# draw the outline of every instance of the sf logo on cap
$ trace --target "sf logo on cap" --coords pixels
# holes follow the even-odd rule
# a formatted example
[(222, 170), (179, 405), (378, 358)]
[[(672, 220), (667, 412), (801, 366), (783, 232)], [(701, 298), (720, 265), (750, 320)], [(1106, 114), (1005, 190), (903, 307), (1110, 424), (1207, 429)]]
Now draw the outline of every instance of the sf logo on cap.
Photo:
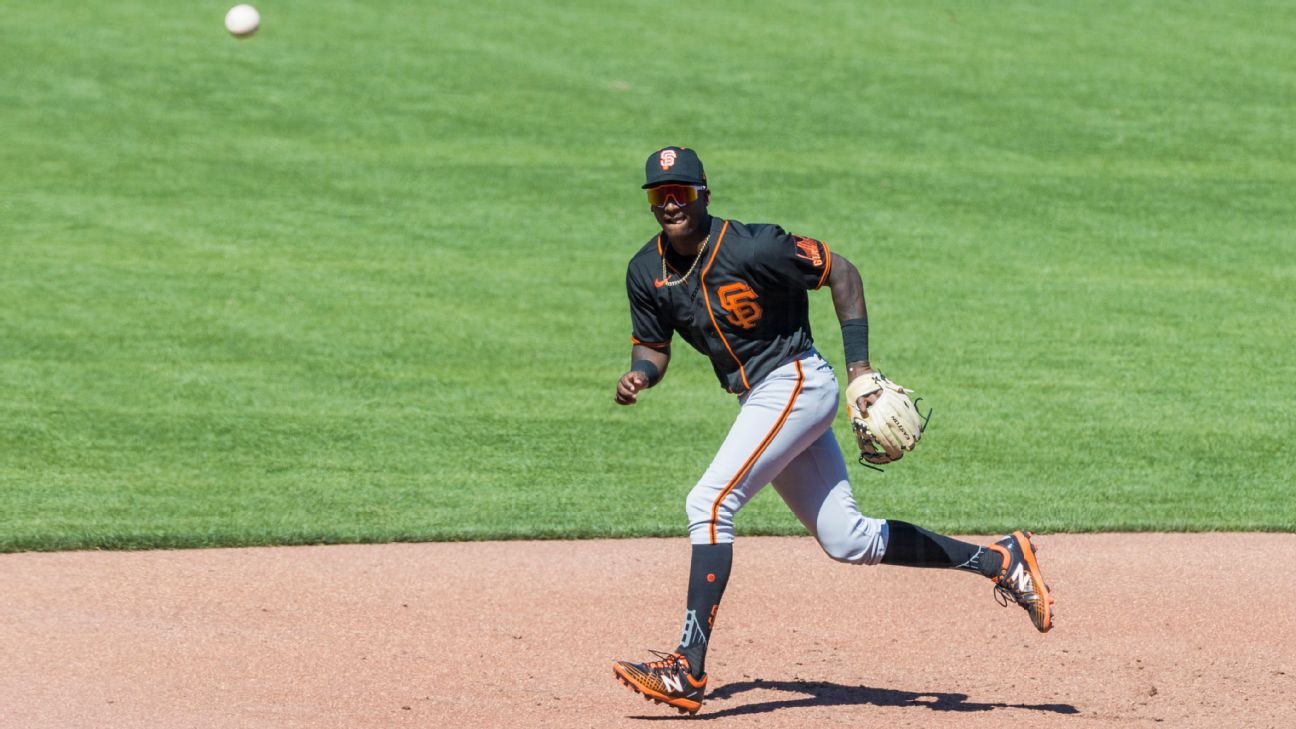
[(669, 170), (676, 162), (676, 150), (667, 149), (662, 151), (661, 153), (659, 162), (662, 170)]

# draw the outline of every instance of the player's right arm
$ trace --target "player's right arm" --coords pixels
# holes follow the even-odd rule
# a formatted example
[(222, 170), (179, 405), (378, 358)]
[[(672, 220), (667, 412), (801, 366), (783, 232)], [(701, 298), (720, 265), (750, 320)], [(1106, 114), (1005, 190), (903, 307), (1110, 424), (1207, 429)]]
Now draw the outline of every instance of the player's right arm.
[(661, 261), (656, 242), (650, 242), (632, 260), (627, 270), (626, 284), (629, 301), (632, 327), (631, 368), (618, 379), (615, 401), (620, 405), (633, 405), (639, 392), (657, 384), (665, 374), (670, 359), (672, 331), (671, 318), (663, 308), (658, 298), (658, 287), (653, 284), (654, 272), (650, 263)]
[(632, 346), (631, 361), (631, 369), (621, 376), (617, 384), (615, 401), (622, 405), (631, 405), (635, 403), (639, 392), (656, 384), (664, 377), (670, 360), (670, 349), (661, 350), (638, 344)]

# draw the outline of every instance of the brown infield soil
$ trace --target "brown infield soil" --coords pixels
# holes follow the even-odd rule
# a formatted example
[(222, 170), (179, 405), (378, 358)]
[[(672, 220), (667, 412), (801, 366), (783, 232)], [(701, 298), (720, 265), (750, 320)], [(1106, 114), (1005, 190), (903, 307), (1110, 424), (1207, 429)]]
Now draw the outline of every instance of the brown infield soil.
[(0, 727), (348, 727), (649, 727), (682, 720), (737, 727), (1296, 727), (1296, 534), (1124, 534), (1039, 536), (1041, 566), (1056, 595), (1056, 628), (1038, 635), (1022, 609), (997, 606), (988, 581), (960, 572), (834, 564), (807, 538), (740, 538), (709, 661), (711, 689), (700, 714), (690, 719), (632, 693), (612, 678), (613, 659), (649, 659), (647, 648), (670, 649), (680, 629), (689, 549), (686, 539), (413, 544), (111, 553), (105, 552), (0, 554)]

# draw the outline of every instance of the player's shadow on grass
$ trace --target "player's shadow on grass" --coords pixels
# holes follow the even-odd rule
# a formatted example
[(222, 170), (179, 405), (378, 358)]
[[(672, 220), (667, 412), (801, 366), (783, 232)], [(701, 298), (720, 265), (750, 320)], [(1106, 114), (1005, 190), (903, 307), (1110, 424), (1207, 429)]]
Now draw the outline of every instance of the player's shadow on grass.
[[(1080, 711), (1070, 704), (1042, 704), (1036, 705), (992, 702), (970, 702), (967, 694), (932, 692), (914, 692), (863, 686), (850, 686), (826, 682), (804, 681), (757, 681), (725, 684), (705, 698), (703, 712), (691, 718), (695, 720), (764, 713), (801, 707), (869, 705), (886, 707), (919, 708), (945, 712), (980, 712), (998, 709), (1015, 709), (1063, 714), (1076, 714)], [(745, 692), (757, 689), (779, 691), (804, 695), (798, 698), (780, 699), (724, 708), (716, 705)], [(652, 719), (689, 718), (681, 716), (644, 716), (635, 718)]]

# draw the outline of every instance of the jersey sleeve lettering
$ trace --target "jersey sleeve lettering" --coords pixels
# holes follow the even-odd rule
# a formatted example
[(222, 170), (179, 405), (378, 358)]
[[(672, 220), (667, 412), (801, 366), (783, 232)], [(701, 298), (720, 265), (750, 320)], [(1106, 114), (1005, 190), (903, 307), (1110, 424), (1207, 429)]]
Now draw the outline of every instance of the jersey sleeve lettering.
[(635, 274), (633, 268), (627, 274), (626, 286), (629, 300), (632, 326), (631, 344), (641, 345), (660, 350), (669, 348), (672, 336), (672, 329), (667, 312), (662, 311), (657, 304), (656, 296), (651, 288)]
[(818, 289), (826, 283), (831, 267), (831, 254), (827, 245), (819, 240), (789, 233), (777, 226), (770, 226), (759, 247), (760, 264), (768, 274), (791, 285), (808, 290)]

